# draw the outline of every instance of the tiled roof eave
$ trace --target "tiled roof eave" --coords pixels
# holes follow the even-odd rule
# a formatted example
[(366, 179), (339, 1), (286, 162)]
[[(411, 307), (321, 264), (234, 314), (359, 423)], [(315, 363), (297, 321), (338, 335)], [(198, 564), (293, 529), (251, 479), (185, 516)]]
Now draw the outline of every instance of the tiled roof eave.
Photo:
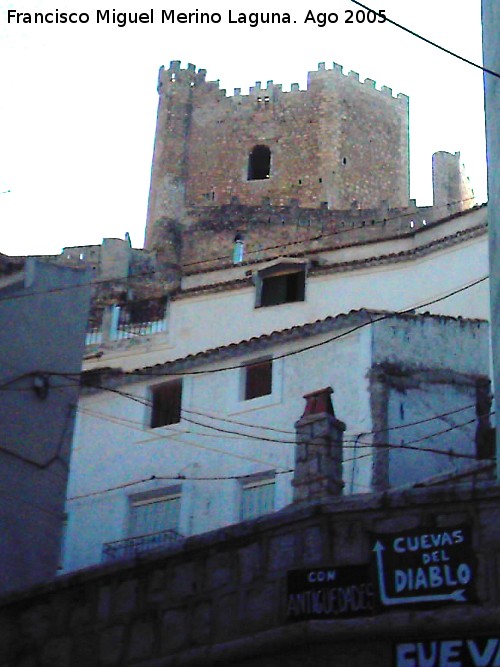
[[(196, 368), (200, 374), (204, 372), (202, 368), (197, 367), (237, 358), (252, 352), (266, 350), (275, 345), (296, 341), (350, 327), (354, 330), (359, 327), (372, 322), (393, 317), (401, 319), (428, 318), (450, 321), (465, 321), (473, 323), (483, 323), (485, 320), (471, 319), (426, 313), (418, 314), (411, 312), (402, 313), (364, 309), (360, 309), (295, 326), (215, 348), (208, 349), (185, 357), (140, 368), (122, 373), (116, 369), (109, 369), (110, 386), (115, 386), (175, 375), (181, 375)], [(303, 346), (307, 349), (308, 345)]]

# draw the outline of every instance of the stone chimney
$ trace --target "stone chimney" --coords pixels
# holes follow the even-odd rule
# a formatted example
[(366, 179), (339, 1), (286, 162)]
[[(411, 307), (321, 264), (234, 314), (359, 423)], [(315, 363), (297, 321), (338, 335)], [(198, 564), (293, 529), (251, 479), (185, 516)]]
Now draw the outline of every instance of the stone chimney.
[(342, 443), (345, 424), (335, 417), (331, 397), (333, 390), (330, 386), (305, 395), (306, 405), (302, 417), (295, 423), (296, 433), (296, 444), (295, 471), (292, 486), (294, 487), (293, 502), (311, 502), (322, 500), (341, 495), (343, 486), (342, 477)]

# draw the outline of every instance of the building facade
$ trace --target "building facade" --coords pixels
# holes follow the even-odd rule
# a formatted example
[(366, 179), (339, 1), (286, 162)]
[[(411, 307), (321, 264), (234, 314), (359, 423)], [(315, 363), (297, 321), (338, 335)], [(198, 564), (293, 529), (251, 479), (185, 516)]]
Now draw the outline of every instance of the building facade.
[(68, 522), (64, 569), (73, 570), (155, 547), (160, 543), (200, 533), (283, 508), (292, 502), (292, 481), (296, 455), (294, 422), (300, 417), (304, 395), (330, 385), (335, 389), (335, 413), (345, 424), (344, 443), (339, 446), (341, 491), (345, 496), (404, 486), (440, 475), (465, 471), (469, 464), (493, 456), (481, 438), (488, 421), (489, 380), (488, 327), (484, 321), (425, 315), (404, 315), (362, 310), (275, 332), (128, 373), (109, 368), (87, 372), (88, 391), (79, 402), (67, 506)]
[[(64, 568), (73, 570), (189, 536), (283, 508), (291, 503), (296, 434), (293, 425), (301, 414), (302, 396), (329, 386), (334, 387), (336, 416), (345, 424), (339, 487), (345, 495), (388, 489), (441, 475), (464, 473), (464, 465), (489, 457), (488, 306), (486, 209), (470, 202), (444, 201), (433, 207), (418, 207), (408, 200), (407, 99), (345, 75), (337, 66), (311, 73), (307, 91), (283, 92), (271, 83), (229, 98), (191, 65), (184, 71), (176, 61), (159, 73), (160, 98), (144, 259), (121, 242), (108, 243), (100, 252), (67, 248), (65, 260), (106, 259), (107, 282), (97, 286), (83, 377), (87, 388), (79, 404), (67, 508), (69, 516)], [(446, 168), (447, 183), (456, 163)], [(370, 129), (361, 137), (363, 122)]]
[(0, 278), (0, 321), (2, 344), (0, 348), (1, 385), (0, 400), (0, 468), (2, 495), (0, 518), (2, 537), (0, 547), (0, 593), (53, 579), (60, 563), (66, 489), (71, 444), (78, 397), (78, 380), (83, 356), (90, 295), (89, 274), (83, 269), (73, 269), (31, 259), (26, 262), (23, 270), (9, 272)]

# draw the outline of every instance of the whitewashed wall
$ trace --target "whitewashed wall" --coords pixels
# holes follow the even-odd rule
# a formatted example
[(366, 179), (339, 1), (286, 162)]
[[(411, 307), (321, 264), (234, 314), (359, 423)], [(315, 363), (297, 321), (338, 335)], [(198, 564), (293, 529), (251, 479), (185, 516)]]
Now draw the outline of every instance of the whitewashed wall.
[[(373, 488), (374, 453), (370, 445), (377, 418), (372, 400), (373, 373), (384, 364), (395, 366), (404, 373), (436, 373), (438, 381), (421, 379), (409, 390), (389, 390), (387, 405), (381, 404), (375, 410), (387, 412), (388, 426), (401, 426), (475, 403), (474, 381), (460, 388), (454, 381), (458, 373), (465, 377), (488, 373), (488, 348), (487, 325), (472, 321), (429, 316), (390, 318), (304, 352), (289, 354), (313, 343), (320, 343), (350, 329), (358, 321), (352, 316), (341, 329), (266, 348), (258, 347), (254, 354), (234, 355), (217, 366), (198, 365), (195, 370), (217, 371), (183, 377), (183, 418), (179, 424), (149, 429), (149, 385), (167, 378), (121, 385), (120, 390), (134, 397), (105, 392), (81, 398), (75, 436), (67, 505), (69, 517), (64, 563), (67, 570), (76, 569), (99, 562), (103, 543), (126, 538), (130, 496), (139, 492), (183, 486), (179, 530), (186, 537), (240, 521), (241, 482), (235, 478), (210, 481), (179, 481), (176, 477), (236, 477), (270, 471), (276, 471), (275, 511), (292, 502), (291, 473), (280, 474), (294, 468), (294, 424), (304, 410), (303, 395), (329, 385), (335, 389), (333, 400), (336, 416), (345, 422), (343, 482), (345, 494), (370, 492)], [(455, 458), (392, 449), (387, 476), (391, 486), (399, 486), (454, 468)], [(241, 364), (270, 355), (288, 355), (273, 362), (273, 389), (271, 395), (241, 401)], [(395, 445), (432, 434), (447, 423), (457, 425), (476, 416), (473, 408), (451, 417), (393, 432), (388, 438)], [(431, 446), (474, 454), (474, 424), (469, 424), (443, 438), (431, 441)], [(154, 476), (174, 478), (133, 483)]]
[[(153, 476), (237, 476), (273, 470), (280, 472), (294, 467), (294, 422), (303, 414), (305, 393), (330, 385), (335, 389), (333, 399), (337, 416), (347, 423), (348, 434), (371, 429), (367, 376), (370, 362), (371, 332), (367, 329), (307, 352), (277, 360), (273, 366), (273, 391), (271, 395), (247, 401), (239, 400), (240, 369), (185, 377), (183, 383), (183, 414), (190, 419), (231, 431), (287, 441), (283, 444), (218, 432), (183, 420), (179, 424), (153, 429), (148, 428), (149, 408), (139, 402), (107, 392), (81, 398), (76, 428), (68, 496), (68, 525), (64, 561), (65, 569), (76, 569), (99, 562), (103, 543), (126, 538), (129, 494), (177, 485), (178, 481), (156, 480), (77, 500), (71, 498), (108, 489)], [(203, 532), (239, 521), (241, 484), (237, 479), (213, 481), (182, 481), (180, 532), (185, 535)], [(276, 480), (275, 510), (292, 502), (291, 474), (277, 474)], [(123, 385), (123, 390), (134, 395), (139, 401), (148, 399), (148, 383)], [(301, 347), (301, 341), (274, 349), (281, 354)], [(287, 432), (245, 428), (241, 423), (273, 427)], [(366, 481), (368, 460), (358, 465), (358, 475)], [(224, 365), (239, 365), (253, 356), (232, 359)], [(353, 483), (356, 491), (368, 490), (355, 479)], [(350, 486), (351, 462), (345, 465)], [(218, 420), (217, 416), (223, 417), (239, 424)], [(254, 357), (262, 357), (261, 350)]]
[[(102, 358), (88, 362), (88, 367), (116, 365), (128, 370), (151, 365), (291, 327), (362, 308), (396, 311), (414, 308), (455, 291), (488, 274), (488, 253), (487, 236), (483, 235), (432, 253), (421, 258), (322, 275), (310, 275), (306, 282), (305, 301), (255, 309), (255, 288), (251, 286), (237, 290), (226, 289), (215, 293), (194, 295), (175, 300), (169, 305), (168, 333), (158, 334), (141, 346), (138, 341), (106, 351)], [(489, 320), (489, 284), (486, 280), (475, 286), (420, 310), (433, 313)], [(389, 253), (393, 248), (386, 244), (386, 249)]]

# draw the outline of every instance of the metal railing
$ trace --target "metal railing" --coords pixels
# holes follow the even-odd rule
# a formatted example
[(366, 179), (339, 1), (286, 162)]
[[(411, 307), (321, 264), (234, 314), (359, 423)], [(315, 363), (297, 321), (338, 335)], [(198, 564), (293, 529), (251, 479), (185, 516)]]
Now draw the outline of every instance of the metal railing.
[(112, 341), (128, 339), (140, 336), (150, 335), (167, 331), (167, 298), (163, 298), (131, 302), (120, 305), (115, 304), (104, 308), (98, 308), (93, 311), (90, 318), (86, 334), (86, 345), (100, 344), (106, 341)]
[(109, 562), (124, 559), (132, 558), (141, 553), (163, 549), (184, 538), (173, 529), (167, 530), (141, 536), (133, 537), (103, 544), (102, 553), (102, 562)]

